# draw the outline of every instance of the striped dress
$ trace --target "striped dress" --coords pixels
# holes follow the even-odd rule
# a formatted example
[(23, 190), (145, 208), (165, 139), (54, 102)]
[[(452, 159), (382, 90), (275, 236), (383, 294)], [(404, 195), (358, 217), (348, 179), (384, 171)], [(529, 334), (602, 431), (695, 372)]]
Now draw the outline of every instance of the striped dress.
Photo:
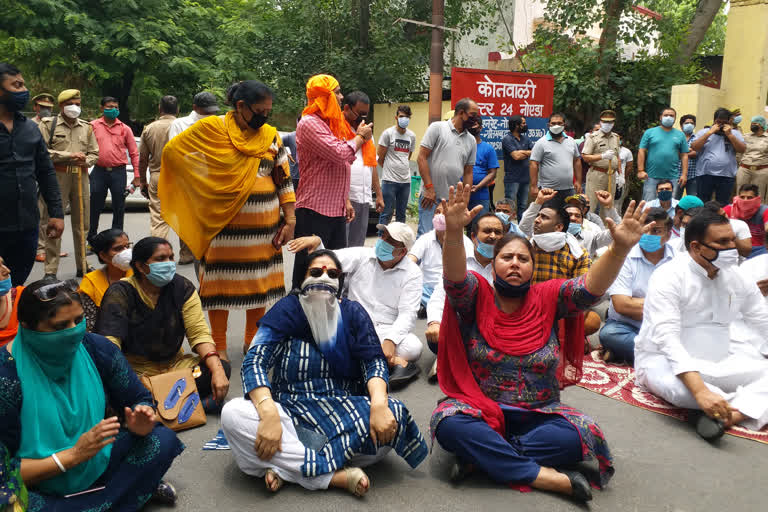
[(280, 224), (280, 205), (296, 202), (291, 180), (287, 179), (279, 189), (275, 186), (271, 174), (274, 165), (282, 166), (285, 176), (289, 175), (287, 152), (276, 138), (271, 149), (277, 154), (275, 161), (263, 159), (259, 168), (259, 177), (255, 182), (250, 195), (243, 206), (230, 223), (214, 237), (201, 262), (199, 293), (204, 310), (220, 310), (268, 308), (285, 295), (282, 251), (273, 247), (272, 242)]

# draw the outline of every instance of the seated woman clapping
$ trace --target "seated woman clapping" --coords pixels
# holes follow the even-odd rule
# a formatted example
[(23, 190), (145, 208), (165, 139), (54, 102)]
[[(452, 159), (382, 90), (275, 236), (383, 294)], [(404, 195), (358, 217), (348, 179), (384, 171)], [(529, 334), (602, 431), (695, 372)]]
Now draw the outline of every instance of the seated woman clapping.
[(132, 253), (130, 241), (126, 233), (119, 229), (111, 228), (97, 234), (90, 242), (92, 247), (98, 258), (99, 262), (104, 264), (103, 268), (87, 273), (80, 284), (80, 291), (85, 312), (87, 330), (91, 333), (94, 329), (103, 297), (110, 285), (125, 277), (129, 277), (134, 274), (130, 267)]
[[(177, 274), (172, 247), (166, 239), (148, 236), (135, 244), (132, 253), (131, 266), (135, 274), (112, 284), (104, 295), (95, 330), (119, 346), (138, 376), (152, 376), (178, 369), (200, 366), (201, 374), (196, 379), (196, 384), (206, 412), (214, 412), (220, 409), (229, 388), (230, 364), (219, 358), (203, 313), (199, 296), (193, 284), (187, 279)], [(185, 354), (182, 346), (186, 335), (193, 354)]]
[(444, 282), (447, 298), (441, 327), (438, 354), (438, 375), (441, 388), (447, 395), (433, 413), (430, 429), (442, 447), (458, 456), (459, 462), (454, 468), (453, 477), (460, 478), (472, 465), (497, 483), (525, 485), (569, 495), (582, 502), (591, 499), (590, 485), (582, 473), (555, 470), (593, 458), (598, 460), (601, 475), (596, 484), (604, 486), (614, 471), (610, 452), (602, 431), (592, 418), (560, 402), (560, 387), (580, 380), (584, 339), (568, 339), (561, 344), (556, 334), (556, 319), (577, 314), (596, 303), (616, 277), (628, 252), (639, 240), (644, 228), (643, 202), (636, 208), (631, 202), (619, 227), (605, 219), (614, 239), (611, 247), (584, 276), (568, 280), (559, 279), (531, 285), (534, 268), (533, 248), (525, 238), (510, 233), (494, 244), (493, 285), (477, 274), (466, 270), (462, 230), (480, 210), (467, 211), (471, 188), (458, 184), (455, 194), (452, 188), (445, 212), (447, 230), (443, 254)]
[[(307, 267), (293, 274), (304, 278), (293, 286), (301, 291), (281, 299), (260, 321), (260, 327), (243, 362), (242, 375), (245, 397), (227, 402), (222, 412), (222, 426), (239, 467), (245, 473), (265, 478), (266, 487), (275, 493), (286, 480), (311, 490), (340, 487), (358, 496), (364, 495), (370, 487), (369, 477), (359, 468), (374, 463), (392, 449), (414, 468), (427, 456), (428, 448), (408, 410), (401, 402), (387, 397), (388, 368), (373, 323), (361, 305), (338, 297), (342, 288), (341, 265), (333, 251), (319, 250), (309, 255)], [(273, 368), (272, 382), (267, 375)]]
[[(20, 475), (29, 490), (27, 508), (49, 512), (97, 510), (138, 510), (154, 495), (166, 503), (175, 502), (175, 490), (160, 480), (183, 448), (175, 433), (157, 422), (151, 396), (134, 375), (120, 351), (104, 337), (87, 333), (76, 280), (63, 282), (39, 281), (30, 285), (22, 292), (18, 310), (20, 325), (18, 335), (10, 344), (0, 350), (0, 417), (0, 442), (11, 459), (20, 459)], [(107, 404), (124, 416), (122, 425), (117, 417), (104, 418)], [(25, 494), (18, 483), (14, 486), (17, 498), (24, 499)]]

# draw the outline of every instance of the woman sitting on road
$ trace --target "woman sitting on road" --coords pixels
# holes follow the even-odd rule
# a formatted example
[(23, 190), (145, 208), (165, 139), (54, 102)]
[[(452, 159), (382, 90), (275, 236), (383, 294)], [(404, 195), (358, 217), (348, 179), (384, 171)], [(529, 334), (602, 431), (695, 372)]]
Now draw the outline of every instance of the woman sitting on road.
[[(309, 255), (307, 268), (293, 275), (304, 276), (304, 281), (293, 285), (302, 292), (284, 297), (264, 317), (243, 363), (242, 376), (245, 397), (227, 402), (222, 412), (222, 426), (239, 467), (247, 474), (264, 477), (267, 488), (274, 493), (287, 481), (311, 490), (339, 487), (361, 497), (370, 489), (370, 480), (360, 467), (373, 464), (392, 449), (414, 468), (427, 456), (428, 448), (409, 412), (401, 402), (387, 396), (387, 363), (371, 319), (360, 304), (346, 299), (339, 300), (342, 283), (340, 262), (332, 251), (320, 250)], [(267, 374), (275, 367), (271, 384)]]
[[(200, 366), (201, 374), (195, 381), (206, 412), (214, 412), (220, 409), (229, 387), (230, 364), (219, 358), (201, 307), (200, 299), (193, 284), (185, 278), (177, 274), (171, 245), (167, 240), (155, 237), (148, 237), (139, 241), (133, 248), (131, 263), (134, 275), (112, 284), (102, 299), (101, 308), (95, 331), (107, 337), (122, 350), (135, 372), (140, 376), (153, 376), (176, 369)], [(191, 350), (198, 355), (185, 354), (182, 345), (186, 336)]]
[(431, 431), (443, 448), (457, 455), (459, 462), (451, 475), (457, 480), (474, 466), (498, 483), (528, 485), (538, 489), (562, 493), (581, 501), (591, 500), (590, 484), (580, 472), (554, 470), (596, 457), (600, 467), (599, 485), (604, 486), (614, 472), (610, 451), (600, 428), (590, 417), (560, 402), (559, 387), (580, 380), (583, 343), (561, 346), (554, 328), (557, 318), (578, 313), (595, 304), (615, 279), (629, 250), (638, 242), (643, 231), (643, 203), (636, 209), (632, 201), (619, 227), (606, 218), (614, 240), (610, 249), (592, 267), (586, 275), (569, 280), (555, 279), (531, 286), (534, 269), (533, 248), (525, 238), (510, 233), (497, 242), (494, 249), (493, 286), (476, 273), (467, 271), (461, 231), (481, 209), (466, 210), (470, 195), (469, 187), (458, 184), (455, 194), (451, 189), (445, 212), (447, 230), (443, 254), (444, 276), (447, 299), (438, 351), (438, 380), (447, 397), (438, 406), (432, 416)]
[(6, 266), (2, 257), (0, 257), (0, 348), (15, 338), (18, 328), (17, 310), (20, 297), (24, 287), (13, 287), (11, 281), (11, 270)]
[[(17, 337), (0, 352), (0, 441), (5, 457), (10, 460), (11, 490), (24, 511), (69, 512), (100, 510), (138, 510), (153, 497), (167, 504), (176, 501), (175, 489), (161, 480), (173, 461), (185, 449), (174, 432), (159, 424), (152, 406), (152, 397), (135, 376), (120, 351), (104, 337), (86, 332), (81, 300), (75, 280), (63, 282), (37, 281), (22, 291), (18, 312), (20, 325)], [(123, 418), (103, 418), (107, 405), (119, 411)], [(29, 490), (28, 497), (18, 478), (20, 458), (20, 478)], [(0, 507), (10, 501), (10, 496), (3, 496)]]
[(119, 229), (112, 228), (98, 233), (90, 242), (93, 249), (97, 256), (100, 263), (104, 264), (103, 268), (92, 271), (85, 275), (80, 285), (79, 291), (82, 297), (82, 303), (85, 313), (87, 330), (91, 333), (94, 329), (103, 297), (110, 285), (126, 277), (133, 275), (130, 265), (132, 254), (130, 241), (126, 233)]

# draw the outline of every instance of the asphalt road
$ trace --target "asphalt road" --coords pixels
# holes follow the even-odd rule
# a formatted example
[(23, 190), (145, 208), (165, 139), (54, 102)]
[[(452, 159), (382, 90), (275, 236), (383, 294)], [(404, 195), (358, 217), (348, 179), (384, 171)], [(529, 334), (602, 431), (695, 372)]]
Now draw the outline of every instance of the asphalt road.
[[(627, 405), (579, 388), (570, 388), (563, 392), (563, 401), (582, 410), (599, 421), (610, 444), (617, 472), (606, 490), (594, 492), (594, 500), (587, 506), (576, 505), (566, 498), (539, 492), (523, 493), (496, 485), (481, 476), (475, 476), (456, 486), (449, 483), (447, 476), (453, 458), (436, 444), (430, 456), (414, 471), (394, 454), (367, 471), (373, 485), (365, 498), (357, 499), (343, 491), (310, 492), (294, 485), (287, 485), (275, 496), (266, 491), (263, 480), (241, 474), (229, 451), (201, 451), (203, 444), (214, 437), (219, 427), (218, 417), (208, 417), (208, 425), (179, 434), (187, 448), (170, 469), (167, 479), (174, 483), (180, 495), (176, 510), (185, 511), (305, 510), (342, 512), (362, 509), (384, 511), (438, 510), (445, 511), (462, 510), (569, 511), (574, 510), (688, 512), (734, 510), (765, 510), (764, 485), (768, 469), (768, 446), (727, 435), (714, 447), (696, 436), (687, 425), (677, 420)], [(428, 384), (425, 376), (434, 358), (426, 349), (419, 363), (424, 373), (421, 378), (393, 395), (406, 403), (426, 437), (430, 415), (441, 393), (437, 386)], [(244, 312), (230, 314), (229, 351), (234, 370), (228, 398), (242, 396), (239, 368), (242, 360), (241, 348), (244, 329)], [(125, 228), (134, 242), (149, 234), (149, 218), (146, 212), (126, 213)], [(74, 257), (62, 258), (59, 279), (75, 277)], [(68, 216), (63, 247), (71, 253), (73, 246)], [(42, 264), (36, 264), (30, 280), (43, 278)], [(194, 280), (192, 266), (179, 268), (183, 275)], [(415, 332), (423, 333), (426, 323), (418, 320)], [(102, 215), (101, 229), (106, 228), (111, 216)], [(156, 511), (169, 509), (150, 505), (146, 510)], [(178, 251), (178, 239), (172, 234), (173, 247)], [(97, 266), (96, 258), (92, 256), (91, 264)]]

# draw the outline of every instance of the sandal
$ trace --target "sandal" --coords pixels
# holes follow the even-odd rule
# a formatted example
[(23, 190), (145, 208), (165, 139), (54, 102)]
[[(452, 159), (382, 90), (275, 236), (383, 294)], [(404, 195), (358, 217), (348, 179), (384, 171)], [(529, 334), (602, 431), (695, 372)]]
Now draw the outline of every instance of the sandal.
[[(345, 467), (344, 470), (347, 481), (346, 487), (349, 492), (358, 497), (363, 497), (370, 489), (370, 479), (362, 469), (355, 467)], [(368, 479), (368, 487), (363, 492), (359, 493), (357, 489), (363, 478)]]
[[(267, 469), (265, 475), (265, 483), (267, 488), (270, 492), (275, 493), (281, 489), (284, 484), (284, 480), (280, 477), (279, 477), (275, 471), (271, 469)], [(269, 483), (268, 478), (272, 476), (272, 484), (276, 484), (275, 488)]]

